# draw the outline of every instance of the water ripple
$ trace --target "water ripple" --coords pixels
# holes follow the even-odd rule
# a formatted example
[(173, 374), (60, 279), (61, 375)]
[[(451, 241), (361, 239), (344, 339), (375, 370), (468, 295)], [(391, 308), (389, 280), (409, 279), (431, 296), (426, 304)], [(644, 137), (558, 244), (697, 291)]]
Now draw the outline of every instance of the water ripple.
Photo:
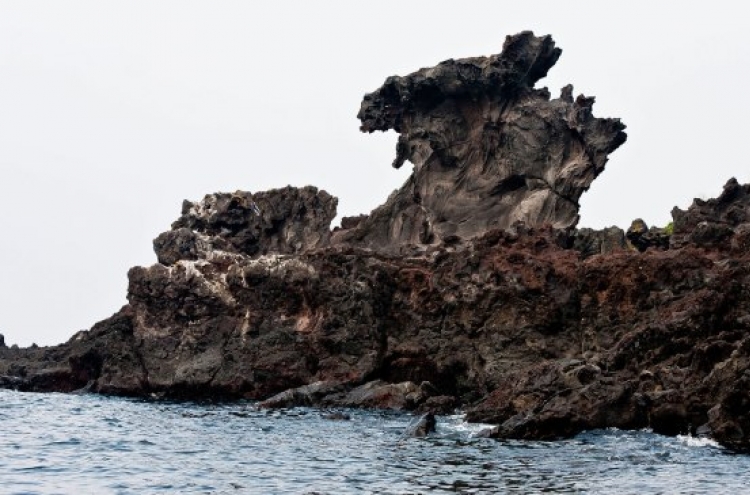
[(439, 418), (438, 434), (423, 439), (405, 438), (401, 435), (413, 416), (383, 412), (349, 411), (350, 421), (330, 421), (316, 410), (257, 411), (248, 403), (212, 404), (152, 402), (105, 397), (52, 394), (26, 394), (0, 390), (3, 432), (0, 436), (0, 449), (4, 454), (0, 463), (0, 493), (39, 495), (78, 493), (117, 494), (184, 494), (293, 493), (297, 494), (530, 493), (743, 493), (750, 484), (750, 457), (729, 454), (712, 441), (687, 437), (666, 438), (647, 432), (595, 431), (561, 442), (495, 441), (474, 436), (483, 426), (466, 424), (459, 415)]

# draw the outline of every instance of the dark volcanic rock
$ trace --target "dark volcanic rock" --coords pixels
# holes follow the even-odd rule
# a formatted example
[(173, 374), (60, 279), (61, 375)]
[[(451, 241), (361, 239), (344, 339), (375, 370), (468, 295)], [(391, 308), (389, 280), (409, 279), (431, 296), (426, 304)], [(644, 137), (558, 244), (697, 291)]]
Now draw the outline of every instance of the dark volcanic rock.
[(270, 409), (309, 406), (318, 405), (325, 401), (326, 397), (340, 394), (347, 391), (351, 388), (344, 383), (338, 382), (324, 382), (320, 381), (304, 386), (286, 390), (258, 403), (258, 407)]
[(738, 450), (750, 446), (750, 430), (743, 384), (750, 372), (750, 253), (690, 246), (677, 249), (619, 250), (587, 257), (560, 242), (560, 232), (547, 228), (492, 231), (459, 246), (440, 246), (419, 257), (408, 258), (349, 247), (332, 247), (295, 255), (269, 255), (179, 261), (130, 271), (129, 307), (56, 349), (0, 349), (0, 385), (25, 390), (76, 390), (86, 387), (101, 393), (182, 397), (244, 397), (262, 399), (278, 394), (264, 406), (385, 407), (424, 410), (470, 404), (468, 419), (497, 424), (492, 436), (520, 438), (557, 438), (595, 427), (652, 428), (659, 433), (710, 431), (713, 437)]
[[(718, 198), (705, 201), (696, 198), (686, 212), (676, 207), (671, 211), (674, 221), (674, 233), (671, 240), (671, 247), (678, 248), (689, 244), (723, 249), (733, 247), (738, 251), (746, 250), (750, 245), (748, 232), (750, 232), (750, 184), (741, 185), (733, 177), (725, 185), (722, 193)], [(737, 240), (732, 238), (737, 234)]]
[(574, 233), (573, 240), (573, 249), (580, 251), (583, 256), (587, 257), (600, 254), (607, 254), (626, 249), (626, 241), (624, 231), (617, 227), (613, 226), (600, 230), (596, 230), (585, 228), (579, 229)]
[(487, 434), (505, 438), (558, 438), (596, 427), (651, 428), (660, 433), (701, 432), (735, 449), (750, 449), (750, 201), (750, 186), (730, 181), (719, 199), (695, 202), (687, 211), (674, 210), (674, 236), (665, 230), (635, 226), (627, 235), (618, 228), (573, 231), (580, 196), (603, 169), (608, 154), (626, 139), (619, 121), (593, 118), (590, 98), (572, 99), (570, 87), (556, 101), (532, 86), (560, 56), (550, 39), (525, 33), (508, 39), (502, 55), (446, 62), (402, 78), (389, 78), (381, 89), (366, 97), (360, 115), (364, 131), (395, 129), (400, 133), (396, 166), (410, 159), (416, 168), (406, 185), (369, 216), (347, 218), (332, 236), (329, 225), (335, 215), (336, 199), (314, 188), (209, 195), (200, 203), (185, 202), (181, 218), (153, 243), (160, 263), (129, 270), (128, 306), (57, 348), (0, 348), (0, 386), (22, 390), (99, 393), (180, 398), (245, 398), (263, 400), (261, 406), (375, 407), (444, 412), (463, 405), (470, 420), (496, 424)]
[(649, 228), (645, 222), (641, 219), (637, 219), (632, 222), (626, 233), (626, 237), (628, 245), (641, 252), (645, 251), (650, 248), (660, 249), (665, 250), (669, 248), (671, 235), (665, 229), (655, 228), (656, 227)]
[(547, 89), (534, 89), (534, 85), (557, 61), (561, 53), (549, 36), (537, 37), (527, 32), (507, 38), (502, 54), (448, 61), (403, 77), (389, 77), (380, 89), (365, 96), (358, 116), (365, 132), (394, 130), (400, 134), (393, 166), (398, 168), (407, 160), (414, 164), (414, 172), (401, 189), (353, 229), (339, 233), (335, 239), (371, 248), (397, 250), (404, 244), (430, 245), (452, 236), (470, 238), (495, 228), (506, 229), (519, 220), (532, 227), (550, 224), (557, 228), (571, 227), (577, 223), (580, 196), (603, 170), (609, 154), (625, 141), (624, 125), (617, 119), (598, 119), (591, 114), (594, 99), (581, 96), (574, 100), (571, 86), (564, 88), (560, 98), (551, 100)]
[(404, 433), (404, 436), (415, 437), (424, 437), (436, 431), (436, 419), (433, 413), (427, 413), (420, 418), (414, 425), (410, 425)]
[(310, 186), (301, 189), (291, 187), (252, 194), (248, 192), (222, 193), (207, 195), (202, 201), (195, 203), (184, 201), (182, 215), (172, 226), (172, 230), (162, 234), (154, 240), (154, 248), (159, 262), (169, 266), (180, 260), (191, 260), (206, 259), (224, 254), (240, 254), (252, 256), (260, 254), (273, 253), (289, 254), (327, 245), (330, 238), (330, 223), (336, 215), (337, 199), (324, 192)]

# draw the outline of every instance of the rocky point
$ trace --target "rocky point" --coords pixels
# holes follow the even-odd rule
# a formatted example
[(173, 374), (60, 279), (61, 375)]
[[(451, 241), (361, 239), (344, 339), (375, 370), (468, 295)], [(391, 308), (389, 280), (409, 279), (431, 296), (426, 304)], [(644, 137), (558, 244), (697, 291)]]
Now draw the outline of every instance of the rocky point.
[(359, 114), (363, 132), (392, 129), (399, 133), (394, 167), (410, 162), (415, 169), (405, 184), (370, 214), (344, 219), (340, 228), (330, 230), (338, 200), (314, 187), (212, 194), (197, 202), (184, 202), (180, 218), (153, 242), (158, 264), (129, 270), (128, 304), (109, 318), (56, 347), (19, 349), (0, 345), (0, 386), (32, 391), (79, 391), (144, 397), (254, 399), (262, 407), (319, 406), (374, 407), (439, 412), (463, 408), (469, 420), (497, 425), (488, 435), (500, 438), (554, 439), (597, 427), (650, 428), (659, 433), (709, 435), (735, 450), (750, 448), (750, 186), (730, 180), (718, 198), (673, 211), (673, 226), (658, 230), (638, 220), (628, 229), (576, 230), (580, 197), (604, 169), (609, 154), (626, 141), (620, 120), (593, 117), (593, 97), (574, 96), (569, 85), (557, 99), (535, 85), (561, 57), (551, 37), (523, 33), (508, 38), (500, 55), (447, 61), (402, 77), (394, 76), (364, 98)]

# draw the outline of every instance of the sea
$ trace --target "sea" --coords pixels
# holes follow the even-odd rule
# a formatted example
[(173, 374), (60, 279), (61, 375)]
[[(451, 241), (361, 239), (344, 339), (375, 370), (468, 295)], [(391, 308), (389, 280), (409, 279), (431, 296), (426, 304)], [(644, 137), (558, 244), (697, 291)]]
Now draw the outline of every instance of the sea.
[(348, 420), (329, 420), (330, 411), (305, 408), (282, 410), (258, 410), (251, 402), (211, 403), (151, 401), (88, 395), (43, 394), (0, 391), (0, 494), (449, 494), (560, 493), (645, 494), (750, 494), (750, 456), (734, 454), (709, 440), (686, 436), (666, 437), (643, 431), (602, 430), (583, 433), (571, 439), (550, 442), (528, 441), (497, 441), (476, 435), (487, 426), (466, 423), (460, 414), (437, 417), (437, 433), (424, 438), (412, 438), (404, 433), (417, 418), (411, 414), (366, 410), (339, 410)]

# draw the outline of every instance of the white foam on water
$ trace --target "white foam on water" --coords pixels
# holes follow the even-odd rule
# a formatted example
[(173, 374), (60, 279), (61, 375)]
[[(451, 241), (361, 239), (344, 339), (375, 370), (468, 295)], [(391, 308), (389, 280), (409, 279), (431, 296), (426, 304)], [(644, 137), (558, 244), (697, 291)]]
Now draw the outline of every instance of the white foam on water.
[(465, 414), (456, 414), (445, 416), (442, 421), (438, 420), (438, 428), (458, 433), (467, 433), (471, 436), (494, 427), (497, 425), (478, 423), (470, 423), (465, 420)]
[(719, 443), (712, 439), (707, 437), (694, 437), (690, 435), (678, 435), (676, 438), (683, 444), (690, 447), (707, 447), (720, 448), (721, 446)]

